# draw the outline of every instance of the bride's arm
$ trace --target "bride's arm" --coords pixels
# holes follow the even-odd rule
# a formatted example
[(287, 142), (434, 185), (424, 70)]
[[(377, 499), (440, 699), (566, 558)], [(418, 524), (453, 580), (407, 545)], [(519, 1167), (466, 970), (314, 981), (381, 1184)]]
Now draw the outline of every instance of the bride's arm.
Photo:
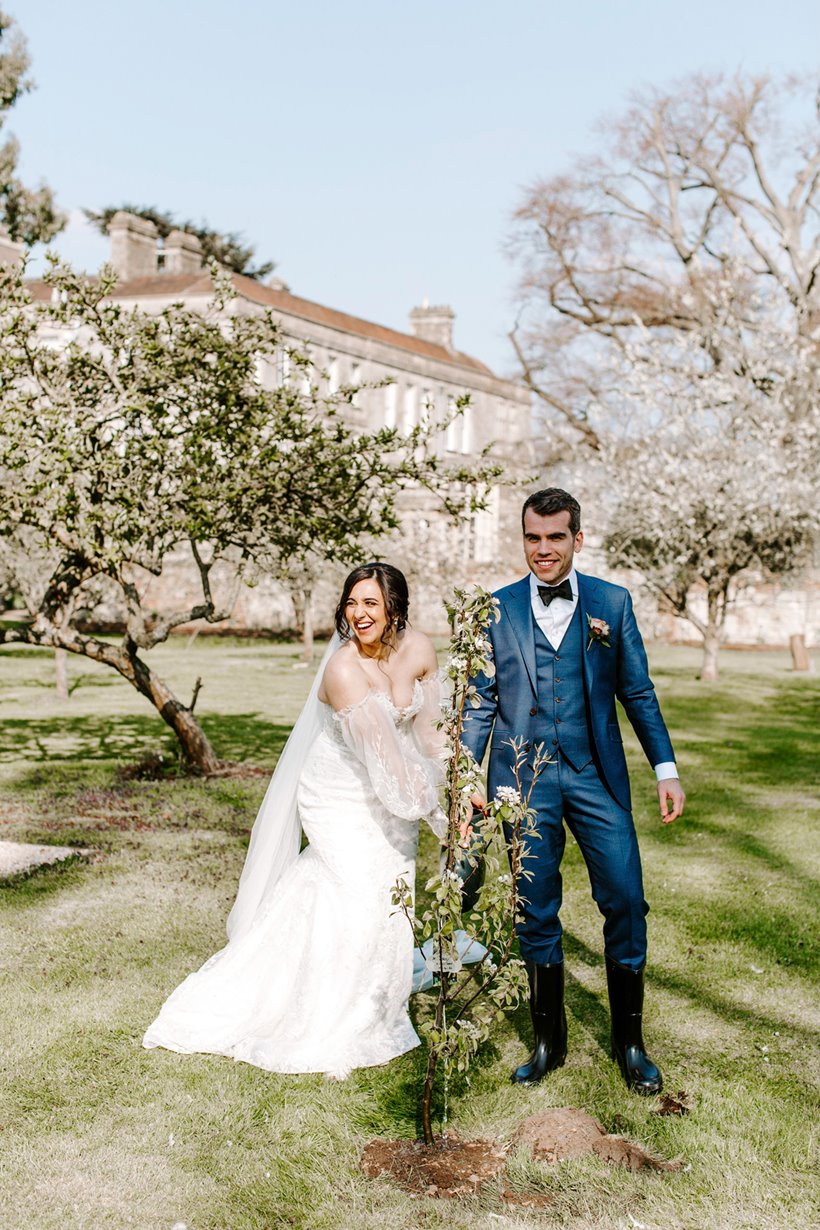
[(405, 741), (401, 741), (389, 709), (375, 694), (369, 681), (355, 661), (339, 651), (328, 663), (322, 683), (322, 690), (333, 710), (345, 743), (366, 768), (375, 794), (390, 813), (408, 820), (423, 818), (440, 837), (447, 821), (439, 807), (438, 791), (444, 780), (444, 770), (437, 754), (421, 756)]
[(446, 738), (441, 724), (444, 694), (443, 682), (441, 673), (437, 670), (421, 680), (422, 704), (413, 721), (413, 735), (422, 755), (441, 760), (446, 746)]
[(377, 797), (391, 814), (410, 820), (430, 817), (438, 810), (438, 790), (443, 781), (443, 767), (437, 760), (420, 757), (406, 742), (400, 741), (393, 719), (387, 707), (372, 691), (366, 698), (349, 708), (335, 714), (346, 744), (365, 766)]

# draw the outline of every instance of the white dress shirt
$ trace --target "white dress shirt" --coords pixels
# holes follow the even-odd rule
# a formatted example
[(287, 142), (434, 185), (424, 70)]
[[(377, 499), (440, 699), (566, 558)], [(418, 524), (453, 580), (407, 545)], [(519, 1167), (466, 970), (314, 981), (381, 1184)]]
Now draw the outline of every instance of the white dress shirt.
[[(554, 649), (558, 650), (573, 617), (578, 601), (578, 581), (574, 566), (567, 575), (572, 591), (572, 599), (554, 598), (548, 606), (542, 602), (538, 589), (543, 583), (538, 581), (535, 575), (531, 572), (529, 578), (530, 582), (531, 604), (534, 618)], [(679, 777), (675, 762), (663, 762), (654, 766), (657, 781)]]

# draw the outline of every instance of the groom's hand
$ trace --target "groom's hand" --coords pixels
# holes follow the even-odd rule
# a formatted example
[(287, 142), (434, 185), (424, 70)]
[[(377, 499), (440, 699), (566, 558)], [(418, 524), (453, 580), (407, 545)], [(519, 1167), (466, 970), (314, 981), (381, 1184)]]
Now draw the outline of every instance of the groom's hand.
[(662, 822), (666, 824), (673, 822), (683, 813), (685, 802), (685, 795), (678, 778), (668, 778), (657, 782), (657, 788)]

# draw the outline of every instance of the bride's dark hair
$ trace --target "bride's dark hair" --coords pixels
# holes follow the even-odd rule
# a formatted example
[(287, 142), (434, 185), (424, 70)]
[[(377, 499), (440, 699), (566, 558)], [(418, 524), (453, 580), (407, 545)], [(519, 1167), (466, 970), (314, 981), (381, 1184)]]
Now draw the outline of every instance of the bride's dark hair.
[(406, 627), (408, 619), (409, 597), (407, 582), (402, 572), (390, 564), (379, 562), (372, 562), (355, 568), (345, 580), (335, 615), (335, 627), (342, 640), (350, 639), (352, 632), (345, 614), (346, 604), (355, 585), (363, 580), (374, 579), (379, 586), (384, 601), (387, 625), (381, 639), (383, 643), (388, 643), (388, 639), (392, 633), (401, 631)]

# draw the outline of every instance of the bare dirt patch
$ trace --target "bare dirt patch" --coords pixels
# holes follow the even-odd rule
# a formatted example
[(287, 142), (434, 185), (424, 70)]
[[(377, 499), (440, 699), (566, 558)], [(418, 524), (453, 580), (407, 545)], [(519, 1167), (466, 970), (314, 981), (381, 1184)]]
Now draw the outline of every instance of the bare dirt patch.
[[(413, 1195), (447, 1198), (474, 1194), (504, 1169), (507, 1151), (505, 1147), (488, 1140), (463, 1141), (452, 1131), (437, 1139), (431, 1148), (416, 1140), (372, 1140), (365, 1148), (360, 1163), (368, 1179), (385, 1175)], [(512, 1145), (526, 1147), (534, 1160), (551, 1164), (592, 1154), (611, 1164), (624, 1166), (632, 1172), (647, 1168), (659, 1171), (675, 1171), (681, 1168), (681, 1160), (668, 1161), (654, 1156), (639, 1145), (622, 1137), (607, 1134), (600, 1123), (584, 1111), (573, 1107), (562, 1107), (531, 1116), (522, 1123), (513, 1138)], [(518, 1192), (505, 1187), (500, 1197), (509, 1204), (531, 1208), (544, 1207), (554, 1200), (550, 1193)]]
[(365, 1175), (371, 1179), (385, 1174), (400, 1186), (414, 1195), (447, 1198), (473, 1194), (484, 1184), (495, 1177), (504, 1166), (507, 1151), (493, 1142), (485, 1140), (463, 1141), (453, 1132), (448, 1132), (429, 1147), (419, 1140), (373, 1140), (365, 1147), (361, 1162)]

